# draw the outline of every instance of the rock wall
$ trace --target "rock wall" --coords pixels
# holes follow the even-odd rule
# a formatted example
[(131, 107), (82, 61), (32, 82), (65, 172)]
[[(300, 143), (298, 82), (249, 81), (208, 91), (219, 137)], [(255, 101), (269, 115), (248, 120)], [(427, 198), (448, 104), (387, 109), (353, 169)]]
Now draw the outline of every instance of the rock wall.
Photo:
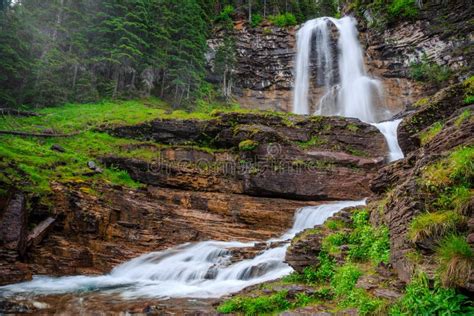
[[(360, 40), (366, 53), (366, 64), (368, 73), (382, 81), (385, 91), (385, 105), (395, 113), (401, 110), (433, 91), (429, 86), (411, 80), (409, 74), (409, 65), (425, 54), (431, 59), (456, 71), (463, 69), (471, 69), (473, 29), (472, 23), (467, 22), (472, 15), (468, 2), (462, 1), (453, 1), (452, 7), (434, 2), (425, 5), (417, 22), (408, 21), (389, 25), (383, 30), (367, 27), (367, 21), (361, 19), (358, 26)], [(291, 111), (293, 100), (292, 89), (294, 85), (294, 60), (296, 52), (296, 33), (299, 27), (281, 28), (268, 25), (252, 28), (242, 22), (235, 24), (234, 34), (237, 50), (237, 61), (233, 75), (234, 79), (233, 95), (238, 103), (247, 108)], [(210, 78), (217, 83), (219, 78), (213, 73), (215, 53), (223, 39), (223, 31), (216, 31), (213, 39), (209, 39), (209, 51), (207, 57)], [(324, 92), (322, 87), (315, 85), (310, 95), (311, 103), (315, 105)], [(313, 67), (312, 81), (316, 82), (316, 72)], [(336, 48), (336, 37), (333, 44)]]

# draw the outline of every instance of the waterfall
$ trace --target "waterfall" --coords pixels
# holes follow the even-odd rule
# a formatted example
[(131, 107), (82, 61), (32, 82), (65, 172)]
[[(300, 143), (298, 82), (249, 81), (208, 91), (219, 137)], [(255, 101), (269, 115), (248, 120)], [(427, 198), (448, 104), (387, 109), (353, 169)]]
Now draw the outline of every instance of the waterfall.
[[(402, 158), (403, 154), (398, 144), (396, 136), (399, 122), (374, 124), (389, 118), (393, 115), (389, 110), (383, 107), (383, 88), (381, 82), (367, 75), (364, 64), (363, 52), (358, 40), (358, 34), (356, 26), (356, 20), (352, 17), (345, 17), (338, 19), (327, 17), (314, 19), (306, 22), (297, 33), (297, 51), (295, 67), (296, 75), (294, 93), (294, 114), (310, 114), (311, 106), (308, 101), (309, 97), (311, 64), (312, 59), (311, 52), (314, 43), (316, 48), (314, 52), (316, 59), (315, 65), (317, 73), (316, 86), (323, 85), (325, 93), (318, 102), (315, 114), (329, 116), (340, 116), (357, 118), (366, 123), (371, 123), (380, 130), (385, 137), (390, 150), (388, 159), (391, 161)], [(331, 43), (331, 31), (330, 26), (334, 26), (339, 34), (337, 43), (338, 51), (337, 63), (339, 79), (336, 83), (333, 75), (334, 69), (333, 51)], [(321, 77), (325, 78), (322, 82)]]
[[(0, 287), (0, 297), (11, 297), (17, 295), (39, 295), (58, 294), (91, 291), (98, 291), (104, 293), (118, 293), (124, 298), (155, 297), (193, 297), (198, 298), (219, 297), (226, 294), (239, 291), (248, 286), (279, 278), (291, 272), (292, 268), (283, 262), (288, 244), (288, 240), (304, 229), (323, 224), (326, 219), (343, 208), (364, 205), (366, 200), (360, 201), (345, 201), (317, 206), (312, 206), (301, 208), (296, 212), (293, 227), (279, 238), (267, 242), (268, 249), (251, 259), (230, 263), (231, 253), (230, 248), (253, 247), (254, 243), (207, 241), (190, 244), (185, 244), (165, 251), (149, 253), (131, 260), (118, 266), (107, 275), (99, 276), (75, 276), (54, 278), (36, 275), (32, 281)], [(270, 246), (277, 241), (277, 246)]]

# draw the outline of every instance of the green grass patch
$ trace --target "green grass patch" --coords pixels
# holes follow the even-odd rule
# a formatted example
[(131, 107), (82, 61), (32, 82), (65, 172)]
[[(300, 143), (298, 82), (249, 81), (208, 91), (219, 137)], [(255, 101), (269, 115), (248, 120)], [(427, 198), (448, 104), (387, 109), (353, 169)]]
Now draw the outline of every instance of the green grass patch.
[(327, 140), (322, 138), (318, 136), (313, 136), (307, 141), (303, 141), (297, 142), (297, 144), (300, 148), (305, 149), (307, 149), (324, 145), (325, 144), (327, 144)]
[(435, 189), (445, 187), (456, 184), (462, 185), (467, 187), (471, 187), (474, 176), (474, 146), (467, 146), (465, 147), (461, 147), (453, 151), (448, 157), (426, 167), (422, 171), (422, 184), (429, 188)]
[[(460, 127), (465, 121), (471, 118), (472, 113), (470, 109), (465, 109), (459, 116), (455, 121), (454, 123), (456, 127)], [(473, 97), (473, 101), (474, 103), (474, 99)]]
[(447, 211), (443, 212), (429, 212), (418, 215), (413, 218), (410, 224), (408, 232), (408, 236), (411, 241), (416, 242), (427, 239), (432, 239), (436, 240), (449, 233), (456, 230), (456, 228), (464, 219), (464, 217), (453, 211)]
[(474, 255), (472, 250), (465, 237), (457, 235), (449, 235), (442, 240), (436, 251), (436, 255), (440, 266), (440, 274), (443, 285), (448, 287), (463, 286), (469, 278), (471, 272), (474, 267)]
[(420, 135), (420, 139), (421, 145), (425, 145), (431, 141), (435, 136), (439, 134), (443, 128), (444, 124), (441, 122), (436, 122), (425, 131), (421, 132)]

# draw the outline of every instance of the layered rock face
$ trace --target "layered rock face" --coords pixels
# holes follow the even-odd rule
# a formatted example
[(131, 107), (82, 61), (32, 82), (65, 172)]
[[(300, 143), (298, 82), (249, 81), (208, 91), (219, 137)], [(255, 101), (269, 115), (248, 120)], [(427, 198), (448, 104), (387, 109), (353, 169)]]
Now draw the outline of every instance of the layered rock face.
[[(236, 54), (237, 60), (233, 75), (234, 79), (233, 95), (237, 98), (237, 102), (247, 108), (280, 110), (289, 112), (292, 108), (293, 64), (296, 46), (295, 28), (284, 29), (268, 25), (264, 27), (250, 28), (246, 25), (240, 23), (236, 25), (234, 37), (236, 42)], [(222, 44), (225, 33), (217, 32), (214, 39), (208, 40), (209, 51), (207, 57), (211, 77), (218, 82), (219, 78), (214, 73), (214, 60), (217, 49)]]
[[(104, 163), (127, 170), (135, 180), (151, 185), (202, 191), (242, 194), (271, 197), (280, 197), (303, 200), (322, 200), (355, 199), (369, 195), (367, 184), (377, 166), (383, 164), (386, 147), (383, 137), (376, 128), (356, 120), (331, 117), (304, 117), (269, 114), (219, 113), (215, 119), (206, 121), (192, 120), (161, 120), (142, 125), (129, 127), (120, 127), (110, 132), (117, 136), (135, 138), (171, 144), (205, 143), (212, 148), (213, 153), (200, 153), (191, 149), (185, 150), (181, 149), (172, 153), (167, 150), (161, 152), (158, 159), (150, 161), (111, 156), (103, 158)], [(190, 134), (183, 134), (184, 130), (194, 131)]]
[[(252, 113), (220, 112), (205, 120), (156, 120), (140, 125), (115, 127), (104, 131), (119, 137), (136, 139), (142, 141), (125, 147), (121, 154), (102, 157), (102, 163), (127, 171), (133, 179), (145, 185), (142, 189), (128, 189), (101, 183), (68, 182), (53, 184), (53, 193), (49, 198), (53, 207), (50, 212), (35, 210), (35, 217), (28, 216), (21, 195), (2, 202), (0, 234), (6, 250), (1, 253), (2, 284), (29, 279), (32, 274), (65, 275), (106, 273), (117, 265), (146, 252), (162, 250), (182, 243), (206, 240), (219, 240), (262, 241), (279, 236), (292, 225), (294, 212), (301, 207), (320, 203), (325, 200), (358, 199), (369, 195), (369, 180), (375, 176), (376, 169), (383, 164), (387, 148), (383, 136), (372, 126), (353, 119), (322, 117), (305, 117), (267, 112)], [(235, 258), (253, 256), (261, 250), (257, 248), (244, 250), (235, 249)]]

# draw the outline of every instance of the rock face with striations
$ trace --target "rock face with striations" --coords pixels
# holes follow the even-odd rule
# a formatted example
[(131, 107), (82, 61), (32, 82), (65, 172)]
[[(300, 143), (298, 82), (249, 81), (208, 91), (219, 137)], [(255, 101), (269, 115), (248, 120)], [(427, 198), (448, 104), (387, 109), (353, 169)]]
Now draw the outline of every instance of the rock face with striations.
[[(290, 115), (273, 114), (269, 112), (260, 114), (250, 113), (219, 113), (209, 120), (159, 120), (136, 126), (120, 127), (110, 131), (113, 135), (170, 144), (207, 144), (212, 152), (204, 153), (191, 149), (180, 149), (173, 153), (168, 149), (159, 151), (159, 158), (151, 161), (113, 156), (103, 157), (103, 163), (127, 170), (135, 180), (151, 185), (200, 191), (245, 194), (256, 196), (276, 197), (303, 200), (356, 199), (369, 195), (368, 182), (374, 174), (376, 167), (383, 164), (387, 148), (382, 134), (374, 127), (354, 119), (346, 119), (335, 117), (301, 117)], [(194, 133), (184, 135), (183, 130), (190, 130)]]

